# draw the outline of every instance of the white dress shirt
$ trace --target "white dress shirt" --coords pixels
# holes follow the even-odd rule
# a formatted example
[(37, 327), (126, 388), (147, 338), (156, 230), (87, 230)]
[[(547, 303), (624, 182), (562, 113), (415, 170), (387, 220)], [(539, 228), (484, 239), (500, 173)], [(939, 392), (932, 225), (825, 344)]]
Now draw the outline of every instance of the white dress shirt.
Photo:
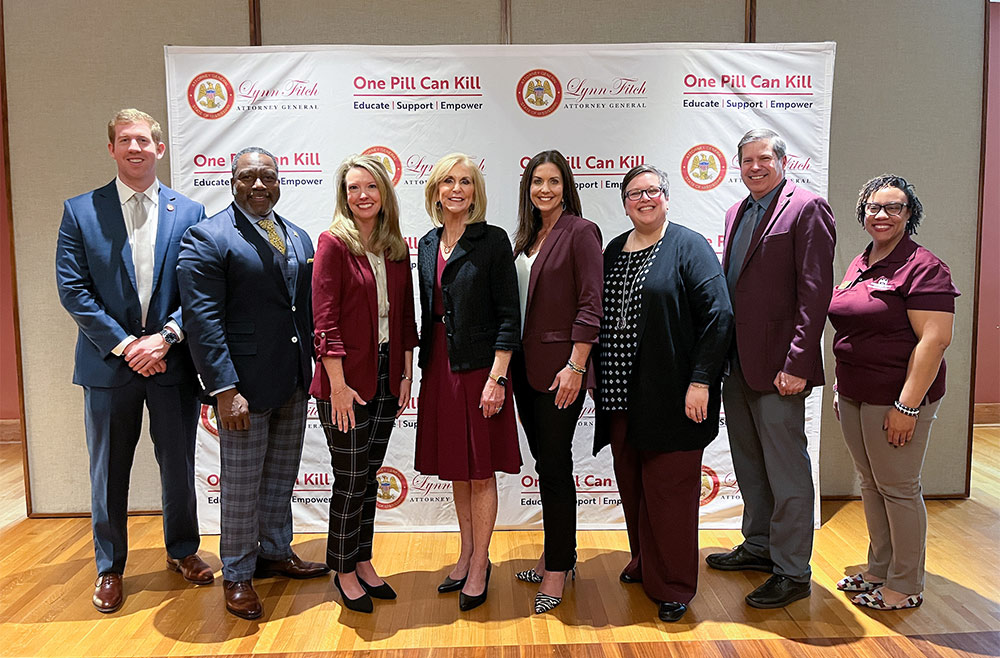
[[(159, 212), (159, 181), (155, 180), (145, 191), (137, 192), (124, 183), (120, 178), (116, 177), (116, 185), (125, 225), (132, 254), (136, 286), (142, 313), (142, 322), (144, 326), (151, 296), (155, 263), (155, 249)], [(117, 356), (121, 356), (126, 346), (138, 338), (129, 334), (111, 352)], [(145, 212), (140, 214), (136, 209), (132, 197), (137, 194), (141, 196)], [(165, 326), (183, 340), (183, 333), (171, 319)]]

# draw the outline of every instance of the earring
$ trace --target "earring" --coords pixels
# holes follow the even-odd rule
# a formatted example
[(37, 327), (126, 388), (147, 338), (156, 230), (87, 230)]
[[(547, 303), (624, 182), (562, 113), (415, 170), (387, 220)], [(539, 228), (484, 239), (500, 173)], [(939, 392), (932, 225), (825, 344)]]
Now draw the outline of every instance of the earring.
[(439, 211), (442, 207), (442, 205), (440, 201), (437, 201), (435, 205), (435, 206)]
[(469, 211), (470, 214), (474, 212), (475, 208), (475, 204), (470, 202)]

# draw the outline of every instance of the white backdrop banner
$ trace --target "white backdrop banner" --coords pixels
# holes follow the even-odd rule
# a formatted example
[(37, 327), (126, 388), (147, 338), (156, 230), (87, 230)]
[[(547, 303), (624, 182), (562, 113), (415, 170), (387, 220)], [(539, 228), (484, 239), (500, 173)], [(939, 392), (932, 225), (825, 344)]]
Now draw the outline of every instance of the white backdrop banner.
[[(282, 195), (276, 210), (306, 229), (314, 240), (329, 225), (335, 204), (334, 174), (340, 160), (353, 153), (377, 153), (392, 175), (400, 201), (402, 229), (415, 264), (417, 240), (432, 227), (423, 205), (424, 184), (435, 161), (454, 150), (469, 154), (485, 174), (488, 193), (488, 220), (514, 234), (519, 180), (528, 159), (541, 150), (557, 148), (570, 160), (586, 217), (600, 225), (606, 242), (630, 227), (618, 191), (623, 174), (639, 163), (654, 164), (670, 174), (670, 220), (699, 231), (721, 256), (724, 210), (747, 195), (736, 160), (736, 143), (747, 129), (766, 126), (782, 134), (788, 145), (787, 177), (826, 197), (828, 176), (828, 147), (835, 43), (795, 44), (673, 44), (517, 46), (382, 46), (165, 47), (172, 186), (216, 212), (230, 203), (231, 155), (245, 146), (262, 146), (278, 157)], [(380, 476), (378, 528), (382, 530), (443, 530), (456, 528), (449, 483), (413, 471), (413, 456), (420, 381), (411, 403), (397, 423)], [(618, 528), (624, 523), (609, 449), (592, 458), (593, 403), (587, 398), (574, 446), (580, 528)], [(311, 403), (303, 457), (293, 499), (296, 531), (325, 531), (332, 477), (324, 434)], [(724, 416), (718, 439), (705, 450), (702, 483), (702, 527), (738, 529), (743, 504), (730, 460)], [(519, 475), (499, 475), (499, 528), (538, 528), (541, 518), (537, 477), (522, 433), (521, 450), (525, 463)], [(202, 532), (219, 532), (219, 447), (211, 409), (203, 409), (196, 472)], [(820, 391), (815, 391), (806, 404), (806, 428), (818, 500)]]

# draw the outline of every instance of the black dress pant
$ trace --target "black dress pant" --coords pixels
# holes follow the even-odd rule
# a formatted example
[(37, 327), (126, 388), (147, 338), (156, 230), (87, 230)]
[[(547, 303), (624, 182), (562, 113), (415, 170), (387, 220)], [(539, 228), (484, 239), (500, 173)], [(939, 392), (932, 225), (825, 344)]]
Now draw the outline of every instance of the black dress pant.
[(545, 568), (551, 571), (567, 571), (576, 564), (576, 485), (573, 473), (572, 443), (586, 393), (582, 388), (574, 403), (564, 409), (559, 409), (555, 404), (556, 391), (537, 392), (527, 381), (523, 353), (515, 352), (512, 362), (512, 378), (516, 405), (538, 476), (543, 519)]

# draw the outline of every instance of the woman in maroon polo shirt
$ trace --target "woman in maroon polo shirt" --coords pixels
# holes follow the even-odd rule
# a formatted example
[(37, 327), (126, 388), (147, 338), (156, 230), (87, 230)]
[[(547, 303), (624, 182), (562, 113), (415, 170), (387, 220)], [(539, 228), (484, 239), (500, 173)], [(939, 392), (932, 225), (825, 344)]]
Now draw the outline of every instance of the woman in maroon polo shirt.
[(316, 365), (310, 392), (316, 399), (318, 414), (328, 442), (334, 474), (326, 562), (336, 573), (334, 581), (346, 608), (362, 612), (373, 612), (372, 598), (395, 599), (396, 593), (377, 573), (371, 562), (378, 474), (396, 418), (410, 400), (413, 350), (417, 342), (409, 251), (400, 233), (398, 205), (389, 174), (375, 157), (349, 156), (336, 172), (337, 201), (332, 225), (319, 236), (313, 269), (312, 288)]
[(951, 341), (955, 299), (960, 293), (952, 283), (949, 268), (931, 252), (911, 241), (924, 212), (912, 185), (899, 176), (885, 175), (869, 180), (860, 192), (856, 216), (873, 241), (852, 261), (841, 284), (834, 290), (829, 316), (836, 331), (833, 350), (837, 361), (834, 406), (861, 480), (861, 489), (869, 536), (868, 564), (866, 570), (837, 582), (838, 590), (857, 593), (852, 602), (878, 610), (913, 608), (923, 603), (926, 521), (920, 475), (932, 423), (945, 390), (944, 352)]

